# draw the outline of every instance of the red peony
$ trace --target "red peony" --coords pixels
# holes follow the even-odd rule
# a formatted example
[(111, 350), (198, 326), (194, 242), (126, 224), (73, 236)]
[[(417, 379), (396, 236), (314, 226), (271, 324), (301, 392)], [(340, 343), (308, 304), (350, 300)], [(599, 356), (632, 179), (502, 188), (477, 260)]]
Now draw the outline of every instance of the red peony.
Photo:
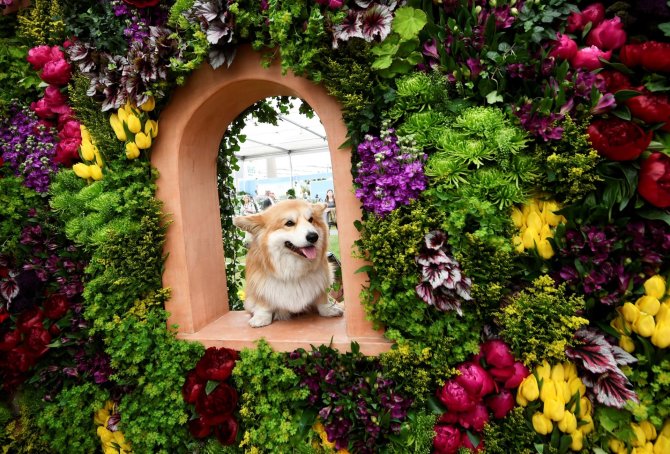
[(55, 152), (54, 162), (58, 164), (62, 164), (63, 166), (70, 167), (73, 162), (79, 158), (79, 153), (78, 151), (81, 144), (81, 139), (68, 138), (63, 140), (62, 140), (57, 144)]
[(517, 388), (521, 383), (530, 373), (530, 372), (524, 364), (518, 361), (513, 364), (514, 374), (510, 377), (504, 382), (504, 387), (510, 389)]
[(204, 438), (210, 435), (212, 431), (212, 427), (203, 417), (199, 417), (199, 418), (188, 421), (188, 427), (190, 432), (192, 436), (199, 439)]
[(18, 329), (14, 329), (16, 330), (6, 332), (0, 340), (0, 351), (9, 351), (15, 348), (20, 342), (22, 337), (21, 333)]
[(236, 441), (238, 429), (239, 427), (237, 421), (230, 415), (226, 415), (223, 421), (219, 423), (215, 426), (215, 434), (219, 442), (223, 445), (231, 445)]
[(627, 37), (626, 33), (623, 29), (623, 24), (618, 16), (612, 19), (603, 21), (591, 30), (586, 39), (586, 44), (590, 46), (595, 46), (603, 50), (615, 50), (621, 47), (626, 43)]
[(476, 453), (485, 451), (485, 444), (483, 439), (481, 439), (476, 447), (472, 444), (472, 441), (471, 441), (469, 436), (465, 435), (462, 439), (462, 445), (463, 447), (468, 449), (472, 452)]
[(51, 341), (51, 336), (47, 329), (42, 326), (32, 328), (25, 333), (25, 337), (24, 341), (27, 348), (34, 352), (38, 357), (44, 354), (48, 349), (48, 345)]
[(67, 85), (71, 77), (71, 65), (64, 59), (60, 59), (58, 60), (54, 60), (46, 63), (40, 75), (40, 78), (47, 83), (59, 86)]
[(632, 116), (641, 120), (648, 124), (652, 124), (664, 122), (667, 127), (670, 122), (670, 99), (668, 95), (664, 93), (652, 93), (644, 90), (642, 94), (626, 100), (626, 106), (630, 109)]
[(223, 348), (209, 347), (203, 356), (196, 365), (196, 372), (199, 378), (203, 380), (208, 380), (223, 381), (229, 378), (231, 374), (238, 356), (236, 351), (222, 347)]
[(469, 411), (460, 414), (459, 422), (465, 429), (472, 429), (478, 432), (483, 430), (485, 425), (489, 420), (489, 415), (488, 408), (482, 403), (478, 403), (474, 408)]
[(31, 110), (34, 111), (38, 118), (43, 119), (50, 119), (54, 117), (55, 113), (51, 109), (44, 98), (42, 98), (35, 102), (32, 102), (30, 106)]
[(435, 454), (455, 454), (461, 446), (463, 436), (461, 432), (457, 427), (450, 425), (445, 425), (437, 424), (434, 429), (436, 434), (433, 440), (433, 445), (435, 449)]
[(588, 5), (581, 13), (573, 13), (568, 17), (566, 29), (569, 33), (572, 33), (583, 30), (586, 25), (590, 22), (592, 24), (592, 28), (597, 26), (605, 17), (605, 8), (603, 4), (599, 3)]
[(643, 198), (651, 204), (659, 208), (666, 208), (670, 207), (670, 157), (662, 153), (654, 152), (647, 159), (642, 162), (639, 175), (638, 191)]
[(477, 363), (471, 362), (466, 362), (461, 364), (457, 368), (460, 373), (454, 380), (463, 387), (467, 392), (471, 396), (480, 398), (495, 391), (495, 383), (487, 371)]
[(501, 368), (511, 367), (515, 363), (515, 359), (508, 345), (503, 340), (493, 339), (487, 341), (481, 345), (480, 349), (484, 356), (486, 363), (492, 367)]
[(503, 389), (500, 393), (489, 397), (486, 400), (486, 404), (492, 412), (494, 417), (498, 419), (504, 418), (513, 408), (515, 405), (515, 397), (509, 389)]
[(578, 49), (577, 43), (566, 35), (560, 34), (562, 33), (557, 33), (557, 39), (553, 43), (551, 51), (549, 53), (549, 57), (560, 58), (566, 60), (568, 60), (574, 56)]
[(13, 369), (19, 372), (27, 372), (37, 361), (37, 356), (25, 346), (21, 345), (9, 351), (6, 357), (6, 361), (11, 367)]
[(41, 70), (48, 62), (65, 58), (65, 56), (61, 50), (56, 46), (51, 47), (46, 45), (42, 45), (30, 49), (28, 53), (27, 60), (35, 70)]
[(134, 6), (138, 8), (144, 8), (156, 6), (161, 1), (159, 0), (122, 0), (126, 3)]
[(196, 402), (196, 411), (204, 416), (213, 417), (219, 415), (232, 413), (237, 405), (237, 393), (231, 386), (226, 383), (219, 383), (209, 394), (201, 392)]
[(611, 93), (615, 93), (620, 90), (631, 89), (631, 83), (628, 77), (624, 74), (618, 71), (608, 70), (604, 70), (597, 74), (597, 77), (603, 80), (605, 84), (606, 90)]
[(446, 382), (442, 388), (438, 393), (438, 397), (443, 404), (447, 407), (448, 411), (455, 412), (462, 412), (471, 410), (475, 405), (475, 401), (462, 385), (461, 385), (453, 379)]
[(592, 146), (601, 155), (615, 161), (627, 161), (637, 159), (650, 143), (652, 138), (652, 132), (647, 133), (635, 123), (617, 118), (609, 119), (597, 119), (593, 121), (587, 130)]
[(666, 72), (670, 72), (670, 43), (651, 41), (640, 44), (630, 44), (626, 45), (621, 49), (619, 57), (622, 63), (629, 67), (643, 66), (647, 71)]
[(39, 307), (35, 307), (22, 313), (18, 318), (16, 322), (16, 325), (20, 332), (26, 333), (33, 328), (43, 328), (43, 324), (42, 322), (44, 318), (43, 312)]
[(601, 68), (603, 64), (600, 60), (600, 58), (607, 60), (611, 59), (612, 51), (604, 51), (595, 46), (591, 46), (589, 47), (585, 47), (577, 51), (570, 60), (571, 66), (576, 69), (584, 69), (590, 71)]
[(67, 312), (70, 306), (68, 299), (64, 295), (58, 294), (53, 294), (45, 301), (44, 306), (44, 316), (52, 320), (58, 320), (64, 316)]
[(194, 370), (187, 374), (186, 380), (182, 388), (182, 395), (186, 403), (191, 404), (195, 404), (200, 395), (205, 389), (206, 381), (200, 380)]

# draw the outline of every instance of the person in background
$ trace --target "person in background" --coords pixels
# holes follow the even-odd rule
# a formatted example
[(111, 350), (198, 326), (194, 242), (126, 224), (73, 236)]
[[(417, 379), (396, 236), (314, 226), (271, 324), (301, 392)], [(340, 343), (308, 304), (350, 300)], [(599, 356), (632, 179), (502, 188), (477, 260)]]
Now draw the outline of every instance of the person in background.
[(265, 198), (262, 202), (261, 209), (265, 210), (276, 203), (275, 196), (273, 192), (269, 190), (268, 189), (265, 193)]
[(254, 214), (258, 213), (258, 208), (253, 198), (247, 194), (243, 194), (243, 204), (241, 214), (245, 216), (247, 215)]
[(333, 226), (337, 229), (336, 209), (335, 198), (333, 190), (329, 189), (326, 193), (325, 200), (327, 206), (325, 211), (329, 227)]

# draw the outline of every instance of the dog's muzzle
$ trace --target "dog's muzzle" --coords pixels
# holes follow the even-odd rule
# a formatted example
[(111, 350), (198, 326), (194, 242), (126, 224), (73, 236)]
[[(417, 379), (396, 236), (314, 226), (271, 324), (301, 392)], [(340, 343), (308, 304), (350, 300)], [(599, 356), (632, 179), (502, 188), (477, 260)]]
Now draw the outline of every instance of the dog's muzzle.
[[(317, 250), (315, 246), (297, 247), (292, 243), (286, 240), (285, 246), (293, 252), (310, 260), (316, 259), (317, 254)], [(317, 237), (318, 240), (318, 234)]]

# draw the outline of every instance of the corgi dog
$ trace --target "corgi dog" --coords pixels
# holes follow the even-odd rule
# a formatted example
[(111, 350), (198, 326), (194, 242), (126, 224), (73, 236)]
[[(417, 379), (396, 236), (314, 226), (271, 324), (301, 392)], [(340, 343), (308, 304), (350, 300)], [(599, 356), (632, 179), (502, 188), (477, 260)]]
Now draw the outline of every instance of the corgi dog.
[(324, 217), (325, 203), (314, 204), (298, 199), (281, 201), (258, 214), (235, 217), (232, 223), (249, 234), (250, 242), (246, 260), (246, 296), (244, 307), (251, 315), (249, 326), (260, 327), (268, 325), (274, 320), (286, 320), (293, 314), (304, 312), (315, 307), (320, 315), (326, 317), (342, 316), (343, 312), (342, 304), (329, 301), (328, 290), (333, 281), (333, 270), (327, 256), (329, 230)]

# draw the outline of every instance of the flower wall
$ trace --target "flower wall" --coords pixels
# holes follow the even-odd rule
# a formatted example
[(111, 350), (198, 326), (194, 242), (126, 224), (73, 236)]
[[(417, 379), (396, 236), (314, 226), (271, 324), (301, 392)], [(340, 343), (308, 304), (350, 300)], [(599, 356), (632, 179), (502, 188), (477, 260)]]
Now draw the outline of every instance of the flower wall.
[[(32, 1), (0, 0), (0, 24), (0, 246), (0, 442), (4, 451), (21, 453), (102, 452), (507, 453), (670, 453), (670, 302), (667, 280), (670, 273), (670, 7), (665, 1), (461, 0), (438, 1), (327, 0), (150, 0)], [(150, 165), (151, 145), (160, 134), (160, 113), (176, 87), (202, 64), (225, 70), (241, 45), (248, 45), (297, 74), (323, 85), (341, 104), (353, 152), (351, 169), (364, 212), (356, 253), (369, 261), (368, 282), (361, 295), (370, 320), (383, 327), (394, 348), (378, 357), (365, 357), (354, 343), (348, 353), (324, 345), (286, 353), (273, 351), (263, 339), (249, 350), (211, 349), (177, 340), (164, 308), (171, 289), (161, 287), (162, 247), (169, 224), (155, 195), (156, 172)], [(230, 180), (233, 146), (242, 126), (236, 121), (219, 151), (222, 180)], [(224, 227), (235, 201), (222, 196)], [(262, 102), (251, 109), (261, 116), (273, 116)]]

